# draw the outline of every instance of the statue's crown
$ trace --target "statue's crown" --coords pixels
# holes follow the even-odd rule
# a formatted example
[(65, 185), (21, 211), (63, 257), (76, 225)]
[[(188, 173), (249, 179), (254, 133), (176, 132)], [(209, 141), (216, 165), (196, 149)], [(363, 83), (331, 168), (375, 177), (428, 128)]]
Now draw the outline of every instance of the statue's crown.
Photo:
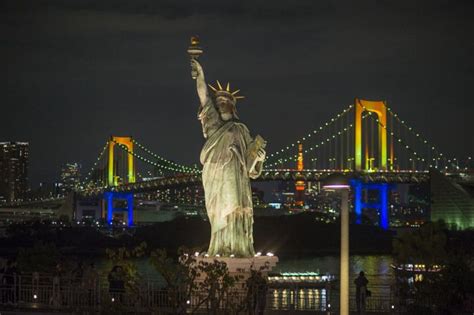
[(225, 90), (222, 86), (218, 80), (217, 81), (217, 87), (213, 87), (213, 86), (209, 84), (207, 85), (211, 88), (215, 95), (215, 97), (222, 96), (229, 98), (235, 105), (237, 101), (236, 100), (246, 98), (243, 96), (237, 96), (236, 94), (240, 92), (240, 90), (236, 90), (232, 92), (231, 93), (230, 87), (230, 83), (227, 83)]

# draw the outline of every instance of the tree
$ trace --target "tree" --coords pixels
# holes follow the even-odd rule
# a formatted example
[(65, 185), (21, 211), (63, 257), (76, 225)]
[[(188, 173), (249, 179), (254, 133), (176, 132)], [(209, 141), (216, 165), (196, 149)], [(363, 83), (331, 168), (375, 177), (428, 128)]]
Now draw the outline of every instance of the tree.
[[(473, 260), (470, 253), (459, 251), (454, 247), (448, 245), (448, 231), (443, 221), (423, 224), (419, 229), (406, 233), (395, 239), (393, 244), (395, 261), (398, 265), (409, 264), (423, 264), (425, 268), (419, 281), (414, 281), (413, 285), (409, 285), (406, 277), (399, 283), (401, 292), (400, 296), (401, 300), (410, 300), (414, 301), (408, 306), (412, 312), (427, 314), (456, 314), (463, 311), (465, 301), (474, 296), (474, 274), (472, 270)], [(414, 273), (408, 275), (413, 277)]]
[(393, 248), (395, 257), (395, 261), (399, 264), (424, 264), (426, 270), (432, 269), (433, 265), (438, 265), (442, 264), (446, 261), (447, 257), (446, 245), (447, 241), (446, 228), (445, 224), (441, 222), (437, 222), (435, 223), (427, 223), (415, 230), (403, 234), (399, 237), (393, 240)]
[[(132, 249), (130, 249), (123, 247), (116, 249), (106, 249), (106, 254), (108, 258), (114, 266), (119, 266), (124, 270), (123, 277), (124, 275), (125, 292), (131, 305), (132, 305), (140, 299), (140, 281), (142, 278), (134, 261), (134, 259), (144, 256), (147, 248), (147, 244), (144, 242)], [(122, 307), (127, 307), (119, 303), (114, 303), (105, 308), (112, 313), (118, 311), (123, 311)], [(105, 302), (110, 302), (108, 298)]]
[(56, 265), (60, 260), (61, 256), (59, 251), (54, 244), (46, 244), (42, 242), (36, 242), (33, 247), (29, 248), (21, 248), (18, 253), (17, 260), (20, 271), (24, 273), (30, 273), (37, 272), (50, 273), (55, 269)]
[(203, 308), (207, 308), (208, 312), (214, 314), (219, 308), (228, 311), (236, 311), (242, 304), (237, 295), (240, 293), (233, 289), (240, 277), (230, 275), (226, 263), (221, 261), (215, 260), (211, 262), (200, 260), (198, 261), (195, 256), (190, 254), (188, 250), (181, 248), (178, 252), (178, 259), (170, 258), (164, 250), (156, 250), (151, 253), (151, 262), (166, 281), (167, 305), (177, 314), (194, 313)]

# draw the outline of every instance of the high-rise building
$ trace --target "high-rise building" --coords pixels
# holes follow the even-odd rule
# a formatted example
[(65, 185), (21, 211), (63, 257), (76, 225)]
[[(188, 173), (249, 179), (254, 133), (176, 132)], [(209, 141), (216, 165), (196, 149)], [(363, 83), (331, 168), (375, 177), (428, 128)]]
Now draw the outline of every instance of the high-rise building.
[(0, 202), (12, 202), (12, 201), (24, 198), (28, 190), (28, 174), (29, 152), (29, 143), (25, 142), (0, 142)]
[(61, 168), (60, 181), (60, 189), (63, 194), (73, 191), (79, 187), (80, 183), (81, 174), (80, 173), (81, 168), (80, 164), (76, 163), (67, 163)]

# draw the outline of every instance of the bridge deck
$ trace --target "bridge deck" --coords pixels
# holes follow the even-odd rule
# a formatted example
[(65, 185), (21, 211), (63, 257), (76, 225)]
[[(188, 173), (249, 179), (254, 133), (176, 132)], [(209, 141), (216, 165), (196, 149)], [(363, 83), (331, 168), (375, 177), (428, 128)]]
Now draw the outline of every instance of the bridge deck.
[[(397, 183), (419, 183), (429, 181), (429, 171), (397, 171), (359, 172), (335, 170), (304, 170), (300, 171), (292, 169), (271, 169), (263, 171), (260, 177), (253, 181), (291, 181), (295, 180), (316, 181), (320, 181), (330, 174), (338, 172), (346, 174), (350, 178), (356, 178), (366, 182)], [(93, 188), (84, 190), (84, 195), (89, 196), (101, 194), (105, 191), (130, 192), (144, 192), (175, 187), (194, 185), (201, 183), (201, 175), (197, 174), (191, 175), (181, 175), (170, 177), (157, 178), (152, 180), (144, 181), (112, 187), (107, 187)]]

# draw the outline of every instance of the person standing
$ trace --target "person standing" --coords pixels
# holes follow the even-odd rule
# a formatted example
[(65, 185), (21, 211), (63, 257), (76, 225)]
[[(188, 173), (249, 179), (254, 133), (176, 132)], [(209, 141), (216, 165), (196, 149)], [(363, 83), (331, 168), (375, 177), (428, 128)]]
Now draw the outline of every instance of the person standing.
[(2, 285), (3, 290), (2, 297), (3, 303), (12, 304), (16, 303), (17, 291), (16, 292), (17, 286), (17, 280), (18, 270), (16, 266), (16, 261), (9, 259), (6, 265), (3, 270)]
[(116, 300), (121, 303), (123, 295), (125, 292), (125, 278), (123, 269), (121, 266), (115, 265), (108, 275), (109, 287), (109, 292), (112, 298), (113, 303)]
[(366, 306), (367, 290), (368, 281), (363, 271), (360, 271), (359, 275), (354, 281), (355, 286), (356, 284), (356, 302), (357, 310), (358, 314), (365, 314), (366, 310)]
[(87, 289), (88, 295), (89, 305), (91, 306), (95, 306), (97, 299), (98, 289), (99, 275), (95, 267), (94, 263), (90, 263), (89, 268), (85, 270), (84, 279), (85, 288)]

